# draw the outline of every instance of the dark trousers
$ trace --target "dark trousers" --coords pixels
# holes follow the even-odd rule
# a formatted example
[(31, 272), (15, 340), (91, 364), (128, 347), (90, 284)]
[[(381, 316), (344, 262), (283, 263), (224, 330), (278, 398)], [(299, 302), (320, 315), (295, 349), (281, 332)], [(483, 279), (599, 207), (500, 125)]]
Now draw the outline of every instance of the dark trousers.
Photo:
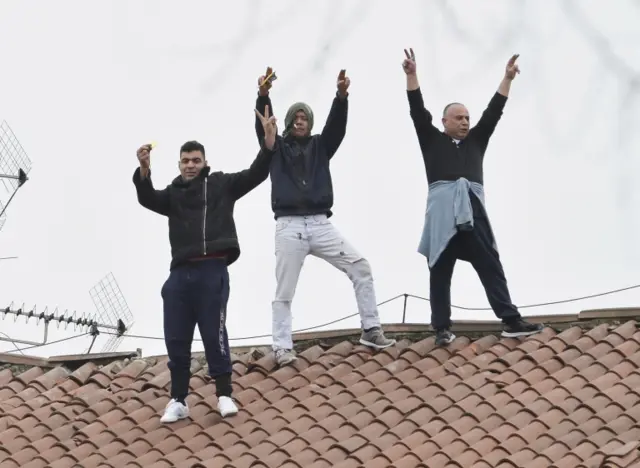
[(226, 309), (230, 291), (229, 278), (226, 262), (220, 259), (209, 259), (185, 263), (172, 270), (162, 289), (164, 312), (164, 335), (169, 361), (168, 365), (171, 375), (171, 398), (184, 399), (188, 393), (191, 374), (191, 348), (196, 325), (198, 326), (203, 342), (210, 375), (216, 382), (216, 392), (218, 396), (231, 396), (231, 362), (228, 337), (226, 327)]
[(502, 264), (498, 253), (493, 247), (493, 236), (485, 214), (478, 202), (472, 195), (472, 202), (474, 213), (478, 213), (474, 218), (474, 225), (472, 230), (461, 230), (454, 236), (445, 250), (430, 271), (430, 302), (432, 314), (432, 327), (437, 330), (449, 329), (451, 325), (451, 281), (455, 264), (458, 259), (470, 262), (476, 271), (485, 290), (489, 302), (496, 316), (506, 323), (510, 323), (520, 318), (520, 314), (511, 300)]

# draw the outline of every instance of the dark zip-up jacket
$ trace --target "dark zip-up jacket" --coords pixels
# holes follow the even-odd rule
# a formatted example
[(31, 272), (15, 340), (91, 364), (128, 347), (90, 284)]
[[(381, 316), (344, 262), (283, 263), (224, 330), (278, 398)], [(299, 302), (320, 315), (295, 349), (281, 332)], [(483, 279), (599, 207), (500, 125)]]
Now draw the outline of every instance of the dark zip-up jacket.
[(165, 189), (159, 190), (154, 189), (150, 171), (145, 179), (140, 178), (140, 167), (135, 170), (133, 177), (139, 203), (147, 209), (168, 217), (169, 235), (172, 257), (170, 269), (174, 269), (177, 265), (194, 258), (210, 256), (224, 256), (229, 266), (240, 257), (240, 249), (233, 215), (235, 202), (266, 180), (274, 151), (267, 150), (263, 145), (255, 160), (248, 169), (235, 173), (211, 172), (209, 167), (203, 168), (199, 175), (190, 181), (186, 181), (179, 175)]
[[(345, 137), (348, 112), (348, 96), (341, 98), (336, 93), (325, 125), (321, 133), (304, 138), (289, 136), (287, 138), (277, 137), (277, 150), (270, 167), (272, 209), (276, 218), (289, 215), (304, 215), (325, 214), (331, 218), (334, 199), (330, 166), (330, 162)], [(274, 114), (270, 98), (266, 96), (258, 96), (255, 108), (261, 111), (268, 105), (272, 116)], [(264, 139), (264, 131), (260, 121), (256, 116), (256, 133), (261, 146)]]
[(483, 160), (490, 139), (501, 117), (508, 98), (496, 92), (476, 125), (471, 128), (466, 138), (458, 144), (450, 137), (433, 125), (433, 115), (425, 108), (420, 88), (412, 91), (407, 91), (411, 117), (417, 134), (426, 170), (427, 179), (430, 184), (437, 181), (455, 181), (462, 177), (472, 182), (483, 184)]

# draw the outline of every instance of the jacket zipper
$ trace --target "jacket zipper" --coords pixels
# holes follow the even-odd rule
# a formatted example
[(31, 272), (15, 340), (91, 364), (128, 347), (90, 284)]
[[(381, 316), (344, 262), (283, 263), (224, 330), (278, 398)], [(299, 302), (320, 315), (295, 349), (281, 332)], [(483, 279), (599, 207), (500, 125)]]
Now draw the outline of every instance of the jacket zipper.
[(205, 177), (203, 184), (204, 184), (203, 193), (203, 199), (204, 203), (203, 210), (203, 225), (202, 229), (203, 239), (203, 255), (207, 255), (206, 238), (206, 229), (207, 207), (207, 178)]

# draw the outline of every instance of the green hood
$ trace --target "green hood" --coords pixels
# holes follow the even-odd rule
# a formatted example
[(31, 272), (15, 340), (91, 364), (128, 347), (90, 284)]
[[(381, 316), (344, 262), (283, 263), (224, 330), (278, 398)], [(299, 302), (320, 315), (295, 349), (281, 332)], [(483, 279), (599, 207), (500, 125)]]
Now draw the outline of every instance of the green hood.
[(309, 132), (311, 132), (313, 128), (314, 120), (313, 112), (309, 105), (303, 102), (295, 102), (289, 109), (286, 114), (285, 119), (285, 129), (283, 133), (283, 137), (287, 137), (292, 128), (295, 115), (300, 110), (304, 112), (307, 117), (309, 124)]

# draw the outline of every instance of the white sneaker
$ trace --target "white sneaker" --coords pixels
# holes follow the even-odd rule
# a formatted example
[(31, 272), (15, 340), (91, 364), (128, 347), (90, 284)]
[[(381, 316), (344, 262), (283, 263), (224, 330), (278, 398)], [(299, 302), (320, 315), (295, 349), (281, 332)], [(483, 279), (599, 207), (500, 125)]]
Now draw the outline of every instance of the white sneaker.
[(232, 398), (225, 396), (220, 396), (218, 399), (218, 409), (222, 417), (232, 416), (237, 414), (239, 410)]
[(163, 415), (160, 420), (163, 423), (172, 423), (185, 418), (189, 417), (189, 409), (187, 403), (183, 404), (179, 402), (174, 399), (171, 399), (166, 406), (165, 411)]

